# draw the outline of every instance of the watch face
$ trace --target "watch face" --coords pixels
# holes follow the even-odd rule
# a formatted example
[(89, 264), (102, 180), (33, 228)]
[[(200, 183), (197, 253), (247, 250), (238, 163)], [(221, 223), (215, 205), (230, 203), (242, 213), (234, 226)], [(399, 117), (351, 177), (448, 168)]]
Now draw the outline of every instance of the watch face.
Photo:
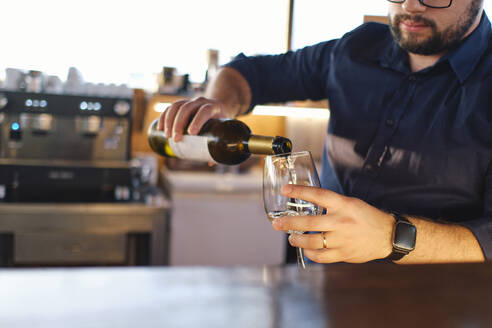
[(416, 227), (408, 222), (401, 221), (397, 221), (394, 230), (393, 247), (399, 250), (403, 251), (408, 252), (412, 251), (415, 247), (416, 237)]

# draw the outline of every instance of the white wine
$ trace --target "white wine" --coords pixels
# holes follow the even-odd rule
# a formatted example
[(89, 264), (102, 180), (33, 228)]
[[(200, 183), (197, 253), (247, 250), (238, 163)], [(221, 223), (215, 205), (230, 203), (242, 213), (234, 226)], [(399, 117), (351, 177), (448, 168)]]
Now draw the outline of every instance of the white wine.
[(290, 140), (286, 138), (278, 136), (274, 137), (254, 135), (246, 124), (237, 120), (232, 120), (210, 119), (202, 128), (198, 135), (194, 136), (190, 135), (184, 135), (182, 141), (178, 142), (166, 137), (163, 131), (157, 130), (158, 119), (150, 125), (148, 132), (148, 138), (149, 144), (153, 151), (163, 156), (199, 161), (220, 163), (230, 165), (239, 164), (249, 158), (251, 154), (258, 154), (269, 155), (282, 154), (291, 152), (292, 144)]
[[(306, 216), (313, 215), (317, 215), (321, 213), (320, 207), (319, 206), (301, 199), (291, 198), (287, 201), (287, 207), (288, 211), (295, 211), (301, 215)], [(291, 156), (286, 156), (284, 160), (285, 160), (285, 168), (287, 171), (289, 178), (289, 183), (295, 185), (299, 184), (298, 183), (297, 175), (295, 167), (295, 159)]]
[[(271, 223), (273, 220), (280, 217), (293, 216), (300, 216), (304, 213), (291, 210), (287, 210), (285, 211), (275, 211), (269, 212), (268, 211), (267, 216)], [(292, 231), (291, 230), (287, 231), (287, 233), (292, 234), (292, 233), (303, 234), (303, 231)]]
[(300, 216), (301, 214), (295, 211), (291, 210), (288, 210), (284, 211), (276, 211), (268, 212), (267, 215), (268, 219), (272, 222), (273, 222), (273, 220), (280, 217), (293, 216)]

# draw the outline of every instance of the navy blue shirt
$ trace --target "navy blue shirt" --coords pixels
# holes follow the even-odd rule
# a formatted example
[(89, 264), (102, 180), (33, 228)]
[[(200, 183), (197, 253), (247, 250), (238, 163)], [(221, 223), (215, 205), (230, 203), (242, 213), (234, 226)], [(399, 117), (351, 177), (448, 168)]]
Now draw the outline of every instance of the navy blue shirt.
[(339, 39), (325, 42), (279, 55), (247, 57), (241, 54), (226, 66), (236, 68), (247, 80), (252, 90), (252, 108), (258, 104), (307, 99), (317, 100), (328, 98), (330, 106), (330, 120), (323, 154), (322, 183), (323, 187), (348, 196), (357, 197), (380, 209), (425, 217), (433, 220), (456, 223), (470, 228), (478, 240), (487, 259), (492, 259), (492, 56), (490, 22), (484, 12), (479, 26), (458, 46), (450, 51), (433, 66), (415, 73), (411, 72), (407, 53), (397, 45), (386, 25), (374, 23), (365, 24)]

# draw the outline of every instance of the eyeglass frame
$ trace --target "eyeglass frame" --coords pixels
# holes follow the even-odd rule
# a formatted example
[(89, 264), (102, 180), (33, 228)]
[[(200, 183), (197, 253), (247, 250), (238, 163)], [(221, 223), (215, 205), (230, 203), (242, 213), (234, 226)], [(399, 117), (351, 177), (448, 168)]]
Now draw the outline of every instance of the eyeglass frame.
[[(449, 5), (444, 7), (441, 7), (431, 6), (424, 3), (425, 0), (418, 0), (420, 4), (421, 3), (424, 6), (435, 9), (445, 9), (451, 7), (453, 0), (449, 0)], [(387, 0), (388, 2), (395, 3), (400, 3), (400, 4), (405, 2), (407, 0)]]

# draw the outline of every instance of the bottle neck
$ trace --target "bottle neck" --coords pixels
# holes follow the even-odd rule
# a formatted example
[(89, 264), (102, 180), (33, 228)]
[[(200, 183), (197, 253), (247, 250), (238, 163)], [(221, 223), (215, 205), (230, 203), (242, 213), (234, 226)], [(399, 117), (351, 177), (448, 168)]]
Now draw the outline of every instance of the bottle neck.
[(290, 152), (292, 147), (292, 143), (289, 139), (282, 137), (261, 136), (257, 135), (251, 135), (247, 142), (245, 144), (245, 151), (246, 151), (252, 154), (272, 155), (286, 153)]

